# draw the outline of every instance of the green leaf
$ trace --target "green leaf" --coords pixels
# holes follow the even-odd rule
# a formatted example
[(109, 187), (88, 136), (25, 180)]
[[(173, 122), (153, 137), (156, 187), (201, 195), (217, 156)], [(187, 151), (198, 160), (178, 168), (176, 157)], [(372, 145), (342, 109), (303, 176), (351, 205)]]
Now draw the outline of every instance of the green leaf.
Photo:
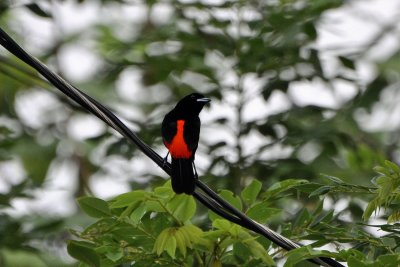
[(191, 246), (191, 243), (188, 237), (182, 232), (181, 228), (179, 228), (175, 233), (176, 244), (180, 252), (183, 256), (184, 257), (186, 257), (187, 249), (187, 247)]
[(191, 224), (187, 224), (179, 228), (179, 231), (183, 234), (186, 241), (187, 247), (192, 248), (194, 244), (200, 244), (204, 246), (209, 246), (210, 244), (208, 240), (204, 238), (204, 234), (202, 230), (196, 226)]
[(265, 201), (260, 203), (256, 204), (249, 209), (246, 213), (249, 217), (259, 222), (264, 223), (270, 218), (275, 215), (281, 212), (281, 210), (280, 209), (268, 207), (267, 203)]
[(148, 200), (150, 201), (146, 201), (145, 204), (148, 211), (160, 212), (166, 212), (165, 208), (159, 201), (155, 200)]
[(105, 254), (105, 256), (109, 259), (114, 262), (116, 262), (122, 258), (124, 254), (122, 253), (124, 252), (119, 249), (114, 249), (107, 251)]
[(399, 221), (400, 221), (400, 210), (394, 210), (390, 215), (387, 220), (388, 223), (393, 223)]
[(380, 166), (376, 166), (372, 169), (379, 174), (382, 174), (382, 176), (386, 176), (390, 177), (391, 175), (390, 169), (389, 171), (387, 168)]
[(338, 184), (345, 184), (345, 182), (341, 179), (337, 177), (329, 175), (323, 174), (322, 173), (322, 177), (323, 177), (330, 180), (335, 183)]
[(243, 243), (248, 247), (252, 254), (255, 258), (260, 259), (268, 266), (274, 266), (276, 265), (274, 260), (273, 259), (268, 253), (266, 249), (258, 242), (254, 238), (250, 238), (250, 239), (243, 240)]
[(292, 179), (288, 179), (274, 184), (263, 194), (263, 198), (267, 199), (275, 196), (285, 191), (292, 189), (293, 187), (306, 184), (306, 185), (309, 184), (309, 181), (305, 180)]
[(196, 210), (196, 203), (193, 197), (185, 194), (179, 194), (181, 195), (176, 195), (167, 203), (167, 207), (173, 215), (174, 217), (178, 219), (182, 222), (184, 222), (190, 219), (195, 214)]
[(320, 257), (330, 257), (334, 258), (337, 254), (328, 251), (322, 250), (314, 250), (310, 247), (309, 246), (306, 246), (292, 250), (287, 253), (287, 260), (285, 264), (284, 263), (284, 267), (293, 267), (298, 263), (308, 259)]
[(388, 267), (396, 267), (400, 266), (400, 256), (397, 252), (397, 254), (391, 255), (380, 255), (377, 259), (377, 263), (381, 265), (381, 266)]
[(170, 257), (174, 259), (175, 257), (176, 248), (177, 244), (176, 240), (175, 235), (174, 236), (175, 231), (172, 232), (172, 234), (170, 230), (169, 234), (169, 238), (166, 241), (165, 245), (165, 249), (169, 255)]
[(351, 256), (347, 260), (348, 267), (385, 267), (377, 264), (378, 263), (367, 262), (366, 260), (362, 260)]
[(92, 244), (86, 242), (80, 241), (76, 241), (72, 240), (70, 241), (69, 241), (67, 246), (67, 250), (70, 256), (89, 265), (89, 266), (93, 266), (95, 267), (100, 266), (100, 259), (96, 252), (92, 249)]
[(141, 225), (145, 228), (147, 232), (151, 232), (153, 235), (157, 235), (163, 231), (164, 229), (173, 225), (171, 218), (171, 215), (170, 215), (166, 213), (154, 213), (148, 212), (142, 217), (141, 221)]
[(332, 210), (324, 214), (323, 214), (317, 217), (316, 218), (314, 213), (313, 216), (313, 221), (311, 222), (309, 227), (311, 227), (318, 226), (321, 222), (328, 223), (330, 222), (333, 217), (334, 211)]
[(250, 249), (241, 242), (237, 242), (233, 244), (233, 253), (235, 256), (240, 258), (241, 260), (246, 261), (252, 256), (251, 253)]
[(400, 173), (400, 167), (396, 164), (388, 160), (385, 160), (384, 165), (385, 163), (385, 166), (389, 168), (395, 173)]
[(154, 244), (153, 252), (155, 252), (158, 254), (156, 255), (161, 255), (161, 254), (165, 249), (165, 245), (169, 236), (169, 229), (171, 228), (166, 228), (159, 234)]
[(354, 61), (342, 56), (340, 56), (338, 57), (341, 62), (343, 65), (344, 66), (347, 68), (354, 70), (355, 68), (355, 66)]
[(322, 186), (315, 190), (309, 194), (309, 198), (316, 196), (318, 196), (326, 194), (333, 188), (335, 187), (327, 185), (326, 186)]
[(248, 186), (244, 188), (245, 189), (241, 192), (241, 196), (244, 201), (247, 205), (250, 205), (254, 203), (262, 187), (262, 183), (259, 181), (255, 179), (248, 185)]
[(309, 223), (309, 222), (312, 218), (311, 214), (309, 212), (306, 208), (302, 208), (304, 209), (299, 210), (297, 214), (296, 215), (296, 219), (294, 223), (294, 226), (303, 226), (305, 224)]
[(155, 188), (153, 193), (156, 198), (165, 199), (169, 199), (175, 195), (175, 194), (172, 189), (171, 182), (169, 179), (163, 186)]
[(178, 229), (174, 227), (170, 227), (163, 230), (159, 235), (156, 240), (154, 244), (153, 253), (154, 251), (159, 255), (161, 255), (162, 251), (166, 251), (170, 257), (174, 259), (176, 250), (177, 242), (175, 237), (175, 233)]
[(372, 214), (378, 207), (379, 206), (377, 202), (377, 199), (374, 199), (368, 203), (367, 207), (364, 212), (362, 216), (364, 220), (368, 220), (371, 216)]
[(43, 10), (38, 4), (34, 3), (30, 3), (25, 5), (31, 12), (41, 17), (47, 18), (51, 18), (52, 16), (51, 14)]
[(295, 189), (299, 191), (299, 192), (303, 192), (307, 194), (310, 194), (322, 186), (324, 185), (310, 182), (306, 184), (300, 184), (293, 187)]
[(147, 211), (147, 206), (143, 204), (138, 207), (131, 213), (130, 218), (135, 224), (138, 224)]
[(218, 229), (230, 234), (233, 238), (237, 238), (243, 231), (241, 227), (235, 224), (234, 224), (227, 220), (223, 219), (218, 219), (212, 222), (213, 227)]
[(232, 192), (228, 190), (221, 190), (219, 194), (221, 197), (227, 201), (232, 205), (239, 210), (242, 210), (242, 203), (239, 197), (234, 195), (233, 192)]
[(225, 219), (217, 219), (212, 222), (212, 226), (217, 229), (223, 230), (227, 232), (229, 232), (232, 226), (232, 223)]
[(144, 201), (148, 193), (142, 190), (138, 190), (134, 191), (122, 194), (116, 197), (111, 201), (111, 205), (110, 206), (112, 209), (117, 208), (121, 208), (129, 206), (134, 203), (142, 201)]
[(111, 212), (106, 201), (93, 197), (82, 197), (77, 199), (79, 205), (82, 210), (88, 215), (92, 217), (97, 218), (107, 217), (111, 215)]

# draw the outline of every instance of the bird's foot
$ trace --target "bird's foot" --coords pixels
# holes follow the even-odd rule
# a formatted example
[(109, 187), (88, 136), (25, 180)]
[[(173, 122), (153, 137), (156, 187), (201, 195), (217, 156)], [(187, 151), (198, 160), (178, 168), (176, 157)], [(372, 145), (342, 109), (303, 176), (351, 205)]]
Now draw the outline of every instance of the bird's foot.
[(198, 176), (196, 167), (193, 161), (194, 174), (194, 178), (197, 179), (198, 179)]
[(168, 159), (169, 151), (167, 154), (163, 159), (163, 167), (165, 167), (168, 163)]

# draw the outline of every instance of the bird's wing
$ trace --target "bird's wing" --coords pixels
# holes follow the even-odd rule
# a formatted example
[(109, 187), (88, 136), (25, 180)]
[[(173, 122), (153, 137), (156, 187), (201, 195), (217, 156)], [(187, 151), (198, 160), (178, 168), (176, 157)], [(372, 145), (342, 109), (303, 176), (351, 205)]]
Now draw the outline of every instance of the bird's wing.
[(177, 124), (176, 120), (173, 120), (169, 114), (167, 114), (164, 119), (162, 123), (162, 136), (164, 144), (168, 144), (171, 142), (177, 131)]
[(198, 146), (199, 139), (200, 127), (201, 123), (199, 117), (197, 117), (186, 121), (184, 125), (184, 137), (185, 141), (188, 146), (189, 150), (192, 151), (194, 157), (194, 153), (195, 153)]

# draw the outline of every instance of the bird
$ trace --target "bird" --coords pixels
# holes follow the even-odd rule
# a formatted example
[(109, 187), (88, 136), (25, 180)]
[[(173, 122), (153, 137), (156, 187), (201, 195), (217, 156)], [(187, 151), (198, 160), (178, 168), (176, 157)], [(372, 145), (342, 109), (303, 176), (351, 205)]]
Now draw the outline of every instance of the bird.
[(167, 161), (169, 153), (171, 156), (171, 182), (173, 191), (177, 194), (181, 194), (184, 193), (190, 195), (194, 193), (197, 176), (197, 172), (194, 164), (195, 154), (198, 146), (201, 122), (199, 116), (200, 113), (204, 106), (211, 101), (211, 100), (198, 93), (192, 93), (182, 98), (171, 111), (166, 114), (163, 120), (161, 129), (163, 142), (168, 151), (167, 155), (164, 160)]

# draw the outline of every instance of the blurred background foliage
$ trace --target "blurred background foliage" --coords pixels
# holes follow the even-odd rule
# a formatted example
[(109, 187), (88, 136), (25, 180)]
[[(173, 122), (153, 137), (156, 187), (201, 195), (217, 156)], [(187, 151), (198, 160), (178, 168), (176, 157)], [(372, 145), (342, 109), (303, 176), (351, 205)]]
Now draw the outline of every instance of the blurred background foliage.
[[(353, 1), (328, 0), (304, 1), (156, 1), (68, 1), (77, 8), (91, 6), (101, 19), (72, 31), (65, 26), (72, 17), (62, 22), (58, 11), (67, 1), (43, 1), (3, 1), (0, 5), (0, 25), (24, 47), (74, 84), (121, 115), (133, 130), (160, 153), (165, 153), (160, 136), (160, 124), (165, 113), (184, 95), (196, 91), (212, 98), (211, 107), (202, 113), (203, 125), (197, 161), (201, 179), (214, 189), (226, 189), (238, 194), (253, 178), (262, 182), (263, 190), (286, 179), (305, 179), (314, 184), (328, 184), (333, 181), (325, 177), (340, 177), (343, 186), (333, 186), (310, 197), (311, 190), (304, 189), (275, 200), (273, 207), (284, 211), (270, 223), (273, 229), (284, 223), (295, 222), (299, 215), (318, 208), (318, 196), (325, 193), (325, 210), (335, 210), (335, 220), (340, 226), (359, 221), (374, 189), (374, 167), (386, 160), (399, 163), (398, 107), (396, 103), (399, 78), (398, 49), (393, 49), (392, 56), (373, 61), (368, 55), (386, 37), (396, 33), (397, 21), (382, 26), (371, 41), (361, 46), (349, 44), (348, 49), (334, 51), (318, 47), (319, 28), (334, 23), (326, 13), (351, 5)], [(0, 195), (0, 266), (57, 266), (73, 264), (63, 248), (69, 235), (65, 228), (87, 225), (90, 221), (75, 208), (73, 198), (87, 194), (102, 195), (96, 187), (97, 181), (107, 179), (126, 185), (125, 190), (150, 189), (164, 184), (166, 177), (134, 147), (129, 145), (112, 131), (90, 120), (89, 116), (46, 83), (36, 73), (2, 50), (0, 56), (0, 173), (2, 188)], [(15, 213), (16, 204), (37, 200), (61, 175), (66, 181), (62, 199), (53, 205), (68, 207), (62, 212), (32, 207)], [(92, 71), (83, 76), (74, 76), (65, 65), (65, 52), (77, 46), (91, 53)], [(35, 36), (23, 23), (22, 16), (30, 16), (49, 24), (51, 34), (36, 47), (30, 41), (44, 37)], [(310, 100), (303, 101), (302, 95), (311, 87), (319, 88)], [(331, 105), (317, 100), (325, 93), (333, 99)], [(373, 120), (389, 122), (380, 128), (369, 127)], [(297, 234), (291, 227), (283, 227), (288, 237)], [(87, 59), (83, 56), (72, 63), (78, 67)], [(360, 74), (365, 65), (369, 68), (368, 78)], [(377, 201), (370, 212), (386, 201)], [(29, 264), (12, 262), (26, 258)], [(368, 190), (356, 191), (357, 186)], [(67, 175), (59, 174), (68, 168)], [(199, 208), (199, 216), (206, 211)], [(379, 214), (384, 220), (388, 214)], [(199, 226), (208, 224), (204, 220)]]

